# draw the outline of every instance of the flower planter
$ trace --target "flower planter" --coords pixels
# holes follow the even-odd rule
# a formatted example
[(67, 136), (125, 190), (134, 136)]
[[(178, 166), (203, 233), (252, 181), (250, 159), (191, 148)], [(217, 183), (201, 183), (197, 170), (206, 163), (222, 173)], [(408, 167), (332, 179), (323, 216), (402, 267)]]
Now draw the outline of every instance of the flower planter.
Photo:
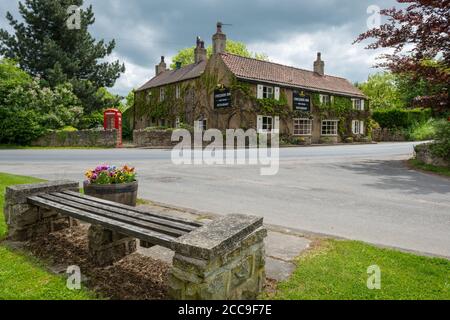
[(131, 183), (117, 184), (105, 184), (107, 185), (92, 184), (85, 182), (84, 185), (84, 190), (85, 194), (90, 196), (99, 198), (131, 206), (136, 206), (137, 200), (138, 182), (136, 181)]

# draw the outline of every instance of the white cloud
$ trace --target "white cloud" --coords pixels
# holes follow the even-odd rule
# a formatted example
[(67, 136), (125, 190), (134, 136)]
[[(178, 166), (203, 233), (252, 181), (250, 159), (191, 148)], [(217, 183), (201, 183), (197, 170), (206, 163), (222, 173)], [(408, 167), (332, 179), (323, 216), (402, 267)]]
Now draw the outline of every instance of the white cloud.
[(367, 79), (368, 69), (370, 74), (378, 71), (370, 68), (376, 63), (376, 57), (382, 52), (378, 50), (366, 50), (362, 44), (351, 45), (356, 36), (348, 26), (341, 27), (332, 27), (327, 30), (320, 30), (315, 32), (286, 34), (277, 41), (266, 41), (249, 43), (250, 50), (256, 52), (262, 52), (268, 55), (271, 61), (301, 68), (309, 70), (313, 70), (313, 63), (316, 58), (317, 52), (322, 52), (322, 58), (326, 63), (325, 70), (327, 74), (344, 77), (351, 81), (363, 81)]
[(147, 81), (154, 76), (154, 71), (151, 66), (143, 67), (134, 63), (130, 61), (125, 57), (119, 56), (116, 54), (112, 54), (110, 58), (112, 62), (117, 59), (126, 64), (126, 72), (117, 80), (115, 85), (111, 91), (122, 96), (126, 96), (131, 90), (136, 89), (141, 86)]

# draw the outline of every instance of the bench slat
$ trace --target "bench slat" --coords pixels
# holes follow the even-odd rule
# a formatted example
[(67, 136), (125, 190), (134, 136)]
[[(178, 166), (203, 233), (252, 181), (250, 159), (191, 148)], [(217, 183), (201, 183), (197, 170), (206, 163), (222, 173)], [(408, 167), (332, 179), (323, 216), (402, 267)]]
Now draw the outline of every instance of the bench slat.
[(96, 224), (121, 233), (143, 240), (156, 245), (160, 245), (171, 249), (171, 243), (177, 238), (168, 235), (118, 221), (107, 217), (101, 216), (87, 212), (49, 200), (42, 198), (42, 196), (33, 196), (28, 198), (28, 202), (33, 205), (50, 210), (56, 210), (60, 213), (92, 224)]
[(99, 203), (104, 204), (118, 208), (124, 209), (135, 212), (163, 219), (193, 226), (197, 228), (203, 226), (203, 223), (186, 219), (159, 214), (153, 214), (146, 211), (146, 210), (117, 203), (106, 200), (85, 195), (72, 191), (63, 191), (62, 193), (80, 198)]
[(89, 200), (61, 193), (51, 193), (51, 195), (71, 201), (87, 205), (91, 207), (101, 209), (110, 212), (131, 217), (137, 219), (163, 226), (182, 231), (186, 233), (190, 232), (198, 228), (193, 226), (167, 220), (166, 219), (158, 218), (141, 213), (135, 212), (130, 210), (118, 208), (108, 205), (103, 204)]
[(105, 210), (96, 208), (70, 200), (65, 199), (57, 196), (53, 194), (42, 194), (41, 198), (71, 207), (85, 211), (96, 215), (105, 217), (147, 229), (166, 234), (171, 235), (169, 236), (179, 237), (187, 233), (187, 232), (163, 226), (137, 219), (124, 215), (118, 214)]

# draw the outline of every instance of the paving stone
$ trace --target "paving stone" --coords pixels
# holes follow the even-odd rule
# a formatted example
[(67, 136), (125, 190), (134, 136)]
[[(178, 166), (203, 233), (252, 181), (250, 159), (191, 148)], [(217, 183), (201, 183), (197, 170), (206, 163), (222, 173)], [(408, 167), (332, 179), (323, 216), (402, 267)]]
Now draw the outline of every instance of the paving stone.
[(151, 258), (165, 262), (170, 265), (172, 265), (173, 258), (175, 254), (172, 250), (159, 246), (153, 246), (155, 247), (147, 248), (139, 247), (138, 250), (139, 253), (145, 256), (151, 257)]
[(292, 235), (287, 235), (282, 233), (269, 231), (268, 236), (266, 239), (266, 255), (273, 258), (280, 259), (287, 262), (292, 261), (299, 256), (303, 252), (309, 248), (311, 241), (305, 238), (300, 237)]
[(267, 256), (266, 261), (266, 274), (267, 278), (272, 279), (278, 281), (283, 281), (288, 279), (294, 271), (296, 266), (292, 263), (274, 259)]

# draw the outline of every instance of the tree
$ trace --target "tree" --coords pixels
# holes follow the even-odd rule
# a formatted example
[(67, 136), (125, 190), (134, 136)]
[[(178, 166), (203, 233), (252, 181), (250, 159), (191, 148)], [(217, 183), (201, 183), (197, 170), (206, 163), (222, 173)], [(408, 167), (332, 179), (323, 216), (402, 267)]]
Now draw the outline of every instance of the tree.
[(362, 90), (365, 95), (369, 97), (371, 106), (371, 108), (375, 109), (396, 108), (400, 108), (404, 106), (401, 96), (396, 83), (397, 77), (391, 73), (387, 72), (379, 73), (369, 76), (368, 80), (364, 83), (358, 84), (359, 89)]
[[(247, 47), (244, 43), (231, 40), (227, 40), (226, 47), (226, 52), (237, 55), (250, 58), (254, 58), (260, 60), (268, 60), (267, 54), (259, 53), (253, 53), (249, 51)], [(179, 51), (172, 59), (172, 63), (170, 67), (175, 70), (176, 66), (176, 62), (180, 62), (182, 66), (185, 66), (194, 63), (194, 57), (195, 57), (194, 53), (195, 47), (189, 47), (191, 48), (186, 48)], [(207, 52), (209, 58), (212, 54), (212, 47), (211, 45), (207, 47)]]
[[(125, 70), (124, 65), (117, 61), (111, 63), (107, 62), (99, 62), (110, 55), (115, 47), (115, 40), (106, 43), (102, 40), (97, 42), (90, 34), (87, 28), (95, 22), (94, 14), (91, 5), (86, 9), (73, 12), (67, 9), (74, 5), (80, 8), (83, 4), (84, 0), (27, 0), (19, 3), (19, 10), (24, 22), (19, 22), (8, 12), (6, 16), (9, 23), (14, 29), (14, 34), (9, 34), (5, 29), (0, 29), (0, 53), (6, 57), (18, 61), (20, 67), (32, 76), (40, 79), (42, 85), (53, 88), (66, 82), (70, 82), (78, 98), (82, 101), (86, 111), (90, 112), (104, 107), (101, 100), (95, 95), (100, 87), (112, 87), (116, 81)], [(67, 24), (73, 16), (79, 14), (80, 20), (79, 29), (69, 28)]]
[[(429, 87), (430, 96), (416, 97), (415, 103), (421, 106), (430, 106), (439, 111), (444, 111), (449, 109), (448, 83), (450, 83), (450, 39), (449, 34), (450, 0), (396, 0), (400, 3), (409, 5), (404, 9), (391, 8), (382, 10), (381, 14), (387, 17), (388, 22), (378, 28), (374, 28), (360, 35), (354, 43), (373, 38), (376, 40), (366, 48), (370, 49), (387, 48), (394, 48), (394, 53), (382, 55), (384, 62), (379, 63), (378, 67), (385, 67), (397, 74), (405, 74), (414, 84), (425, 80)], [(412, 49), (406, 51), (411, 45)]]
[(27, 84), (31, 83), (32, 79), (26, 72), (22, 70), (11, 60), (6, 59), (2, 59), (0, 62), (0, 106), (5, 104), (5, 100), (10, 92), (15, 88), (23, 86)]

